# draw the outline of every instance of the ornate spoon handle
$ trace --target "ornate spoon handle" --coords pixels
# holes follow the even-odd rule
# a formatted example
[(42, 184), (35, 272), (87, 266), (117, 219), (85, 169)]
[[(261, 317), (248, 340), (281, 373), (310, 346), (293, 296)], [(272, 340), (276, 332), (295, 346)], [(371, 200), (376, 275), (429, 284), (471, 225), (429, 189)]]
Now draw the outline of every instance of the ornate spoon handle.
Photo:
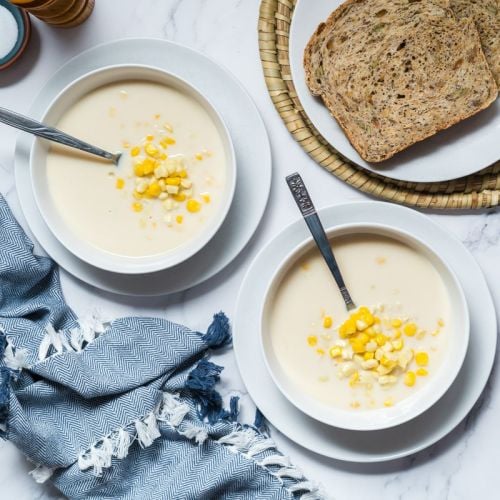
[(348, 311), (356, 307), (347, 289), (324, 229), (303, 181), (301, 177), (297, 172), (286, 177), (286, 181), (312, 235), (338, 286)]
[(59, 143), (106, 159), (118, 165), (118, 163), (121, 153), (114, 154), (80, 140), (57, 129), (36, 121), (30, 118), (0, 107), (0, 121), (6, 124), (21, 130), (51, 141)]

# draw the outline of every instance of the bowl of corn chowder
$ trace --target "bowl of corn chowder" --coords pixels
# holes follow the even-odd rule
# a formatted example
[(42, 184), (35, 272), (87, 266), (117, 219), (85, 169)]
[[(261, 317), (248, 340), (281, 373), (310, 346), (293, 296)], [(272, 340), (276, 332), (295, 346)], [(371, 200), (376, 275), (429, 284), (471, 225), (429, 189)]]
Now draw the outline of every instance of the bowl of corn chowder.
[(337, 427), (354, 430), (375, 430), (391, 427), (411, 420), (432, 406), (446, 391), (454, 381), (463, 363), (469, 340), (469, 314), (463, 291), (453, 272), (428, 244), (401, 230), (380, 224), (352, 224), (329, 229), (327, 233), (347, 286), (357, 306), (355, 310), (347, 311), (337, 287), (312, 239), (305, 240), (286, 257), (270, 281), (261, 309), (261, 344), (268, 369), (281, 392), (299, 409), (317, 420)]
[(77, 257), (101, 269), (124, 274), (150, 273), (172, 267), (186, 260), (204, 247), (216, 233), (228, 213), (234, 194), (236, 178), (236, 162), (230, 135), (221, 117), (207, 99), (195, 88), (177, 76), (149, 66), (121, 65), (104, 68), (85, 75), (63, 90), (47, 109), (43, 121), (83, 140), (112, 152), (121, 151), (122, 156), (117, 166), (85, 153), (36, 139), (30, 158), (30, 170), (36, 201), (45, 222), (59, 241)]

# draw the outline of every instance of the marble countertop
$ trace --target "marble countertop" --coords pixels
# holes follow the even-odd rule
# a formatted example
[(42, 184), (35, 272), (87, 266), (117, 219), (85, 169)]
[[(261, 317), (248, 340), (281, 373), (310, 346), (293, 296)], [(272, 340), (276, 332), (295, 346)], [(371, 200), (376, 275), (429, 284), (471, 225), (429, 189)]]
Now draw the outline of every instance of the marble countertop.
[[(99, 292), (62, 271), (63, 286), (68, 302), (80, 314), (88, 313), (96, 305), (111, 316), (135, 314), (160, 315), (201, 330), (208, 325), (213, 312), (223, 309), (230, 317), (234, 313), (236, 293), (247, 268), (259, 249), (281, 228), (297, 218), (297, 209), (291, 202), (282, 178), (293, 169), (304, 173), (317, 206), (363, 199), (363, 195), (340, 182), (311, 161), (290, 136), (276, 112), (266, 91), (258, 56), (257, 36), (258, 0), (108, 0), (96, 2), (95, 14), (83, 25), (73, 30), (56, 30), (34, 20), (33, 38), (26, 54), (13, 68), (0, 74), (0, 105), (25, 113), (43, 81), (67, 61), (83, 50), (100, 43), (125, 37), (149, 36), (173, 40), (208, 54), (231, 70), (248, 89), (263, 116), (272, 142), (274, 178), (269, 206), (257, 233), (244, 251), (229, 267), (214, 278), (191, 290), (164, 298), (127, 298)], [(312, 479), (320, 481), (335, 498), (353, 500), (399, 499), (403, 500), (493, 498), (500, 434), (500, 399), (498, 370), (494, 370), (486, 390), (470, 416), (440, 443), (411, 457), (386, 464), (362, 465), (343, 463), (318, 456), (301, 448), (274, 430), (273, 435), (282, 450)], [(429, 213), (430, 217), (450, 230), (469, 248), (485, 273), (499, 314), (500, 308), (500, 210), (487, 210), (473, 213)], [(0, 441), (0, 499), (32, 500), (61, 498), (50, 486), (38, 485), (26, 474), (32, 467), (11, 444)], [(19, 208), (13, 174), (13, 159), (17, 132), (0, 126), (0, 188), (22, 224), (26, 225)], [(221, 390), (226, 397), (234, 393), (241, 396), (243, 418), (250, 420), (254, 410), (237, 370), (233, 353), (229, 350), (215, 360), (225, 366)]]

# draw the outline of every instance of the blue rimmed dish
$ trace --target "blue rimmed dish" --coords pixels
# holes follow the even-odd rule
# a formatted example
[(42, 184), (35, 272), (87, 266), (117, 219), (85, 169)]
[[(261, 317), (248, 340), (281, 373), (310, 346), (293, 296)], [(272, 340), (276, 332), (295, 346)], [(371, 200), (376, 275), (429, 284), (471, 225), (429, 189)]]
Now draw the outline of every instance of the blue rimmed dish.
[(6, 8), (13, 16), (16, 22), (18, 31), (16, 42), (12, 48), (4, 57), (0, 58), (0, 70), (6, 69), (18, 60), (25, 50), (29, 41), (31, 33), (31, 23), (28, 14), (23, 10), (13, 5), (5, 0), (0, 0), (0, 6)]

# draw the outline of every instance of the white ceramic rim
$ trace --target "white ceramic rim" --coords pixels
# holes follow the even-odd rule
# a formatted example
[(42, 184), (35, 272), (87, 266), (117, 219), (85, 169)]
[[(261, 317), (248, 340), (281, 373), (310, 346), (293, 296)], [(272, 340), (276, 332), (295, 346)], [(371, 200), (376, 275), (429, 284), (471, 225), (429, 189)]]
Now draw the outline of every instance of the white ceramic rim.
[[(130, 257), (112, 254), (80, 240), (69, 228), (66, 236), (60, 226), (66, 226), (62, 219), (56, 224), (47, 205), (42, 200), (42, 195), (37, 186), (37, 178), (34, 174), (35, 164), (40, 162), (39, 152), (43, 147), (39, 139), (34, 140), (30, 153), (29, 164), (32, 187), (36, 203), (44, 221), (56, 239), (71, 253), (83, 261), (102, 270), (124, 275), (147, 274), (166, 270), (184, 262), (203, 249), (216, 234), (226, 218), (234, 197), (237, 176), (236, 159), (233, 143), (228, 129), (223, 119), (209, 99), (196, 87), (175, 73), (152, 65), (131, 63), (125, 64), (107, 65), (83, 74), (61, 90), (46, 108), (43, 114), (42, 122), (70, 91), (89, 80), (110, 72), (128, 71), (141, 71), (158, 76), (158, 81), (164, 79), (173, 81), (178, 89), (186, 91), (207, 111), (217, 127), (223, 141), (226, 157), (226, 175), (225, 198), (211, 222), (199, 235), (180, 246), (164, 253), (143, 257)], [(116, 82), (142, 78), (141, 77), (130, 77), (116, 78)], [(92, 90), (88, 89), (78, 95), (82, 96)], [(113, 79), (106, 82), (112, 83)]]
[[(431, 407), (445, 394), (456, 378), (464, 361), (469, 341), (470, 329), (470, 320), (467, 302), (461, 285), (455, 273), (431, 246), (412, 234), (387, 224), (375, 223), (349, 223), (325, 229), (329, 239), (349, 234), (376, 234), (395, 239), (424, 254), (436, 270), (446, 284), (452, 284), (448, 293), (451, 309), (454, 313), (453, 325), (449, 327), (460, 340), (452, 344), (453, 351), (447, 350), (447, 354), (433, 379), (422, 388), (392, 407), (357, 412), (335, 408), (320, 402), (298, 390), (292, 390), (293, 383), (288, 382), (272, 352), (272, 345), (266, 346), (267, 329), (266, 320), (272, 297), (284, 276), (294, 262), (314, 247), (313, 238), (308, 238), (293, 248), (282, 261), (267, 284), (266, 291), (259, 307), (260, 328), (259, 335), (260, 348), (268, 371), (279, 390), (296, 408), (318, 421), (342, 429), (358, 431), (370, 431), (386, 429), (405, 423), (417, 417)], [(459, 305), (456, 310), (453, 305)]]

